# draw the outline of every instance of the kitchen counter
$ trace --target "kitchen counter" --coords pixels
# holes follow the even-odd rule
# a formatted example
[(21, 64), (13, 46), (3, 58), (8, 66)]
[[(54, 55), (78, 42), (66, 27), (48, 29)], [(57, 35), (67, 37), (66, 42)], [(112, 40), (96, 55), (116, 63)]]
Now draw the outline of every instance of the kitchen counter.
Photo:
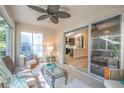
[(66, 48), (66, 51), (68, 51), (67, 55), (69, 52), (70, 56), (71, 56), (75, 58), (79, 57), (88, 56), (88, 49), (82, 48), (77, 48), (69, 47), (71, 48)]

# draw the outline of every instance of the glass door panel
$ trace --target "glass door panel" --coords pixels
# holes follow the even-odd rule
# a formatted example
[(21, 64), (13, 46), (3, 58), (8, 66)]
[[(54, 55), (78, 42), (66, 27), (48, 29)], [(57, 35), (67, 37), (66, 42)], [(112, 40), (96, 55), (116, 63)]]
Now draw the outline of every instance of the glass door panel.
[(121, 36), (120, 29), (120, 16), (116, 16), (114, 17), (109, 19), (93, 24), (92, 24), (91, 28), (92, 26), (91, 33), (92, 42), (91, 57), (91, 65), (90, 65), (91, 67), (90, 72), (99, 76), (104, 77), (104, 69), (105, 67), (114, 68), (119, 68), (120, 58), (120, 40)]

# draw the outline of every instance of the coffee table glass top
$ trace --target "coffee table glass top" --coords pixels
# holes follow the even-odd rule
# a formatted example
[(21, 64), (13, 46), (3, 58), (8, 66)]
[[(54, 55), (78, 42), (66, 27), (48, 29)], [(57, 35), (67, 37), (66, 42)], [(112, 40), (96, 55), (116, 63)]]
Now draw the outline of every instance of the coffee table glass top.
[(67, 71), (64, 69), (60, 67), (54, 63), (49, 63), (47, 64), (43, 64), (42, 66), (42, 70), (43, 70), (50, 76), (54, 76), (54, 78), (58, 78), (62, 76), (67, 74)]
[(46, 77), (47, 80), (50, 80), (53, 88), (55, 87), (55, 80), (59, 78), (64, 77), (65, 79), (65, 84), (67, 84), (68, 76), (67, 71), (56, 64), (54, 63), (44, 63), (46, 64), (42, 64), (41, 69), (43, 76)]

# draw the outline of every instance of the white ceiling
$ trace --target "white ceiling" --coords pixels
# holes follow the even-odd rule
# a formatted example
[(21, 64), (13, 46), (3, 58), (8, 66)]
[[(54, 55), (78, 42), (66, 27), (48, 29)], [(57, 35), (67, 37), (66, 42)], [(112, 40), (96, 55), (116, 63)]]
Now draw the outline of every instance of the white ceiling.
[[(89, 18), (89, 16), (92, 16), (96, 14), (96, 13), (100, 13), (112, 11), (118, 11), (116, 12), (122, 11), (124, 10), (124, 6), (108, 6), (106, 5), (107, 6), (100, 5), (102, 6), (98, 5), (100, 6), (91, 5), (93, 6), (89, 5), (90, 6), (84, 5), (73, 5), (61, 6), (61, 10), (67, 11), (67, 12), (71, 14), (71, 18), (61, 19), (60, 19), (58, 24), (54, 24), (48, 19), (40, 21), (37, 21), (36, 18), (41, 15), (42, 15), (42, 14), (36, 11), (35, 11), (24, 5), (17, 6), (15, 5), (11, 5), (13, 6), (8, 6), (11, 10), (14, 17), (17, 22), (19, 22), (31, 24), (42, 26), (48, 27), (50, 28), (54, 28), (56, 29), (61, 28), (67, 26), (73, 22), (75, 22), (75, 20), (80, 21), (80, 17), (83, 21), (83, 19)], [(41, 7), (45, 8), (48, 6), (42, 6), (44, 5), (40, 6)]]

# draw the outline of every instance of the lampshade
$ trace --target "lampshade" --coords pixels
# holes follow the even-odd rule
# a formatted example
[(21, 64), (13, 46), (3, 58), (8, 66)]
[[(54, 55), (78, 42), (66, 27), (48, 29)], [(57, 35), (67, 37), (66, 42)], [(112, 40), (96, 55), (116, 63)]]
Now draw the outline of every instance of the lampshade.
[(54, 46), (50, 45), (52, 46), (47, 46), (47, 50), (50, 51), (54, 50)]

